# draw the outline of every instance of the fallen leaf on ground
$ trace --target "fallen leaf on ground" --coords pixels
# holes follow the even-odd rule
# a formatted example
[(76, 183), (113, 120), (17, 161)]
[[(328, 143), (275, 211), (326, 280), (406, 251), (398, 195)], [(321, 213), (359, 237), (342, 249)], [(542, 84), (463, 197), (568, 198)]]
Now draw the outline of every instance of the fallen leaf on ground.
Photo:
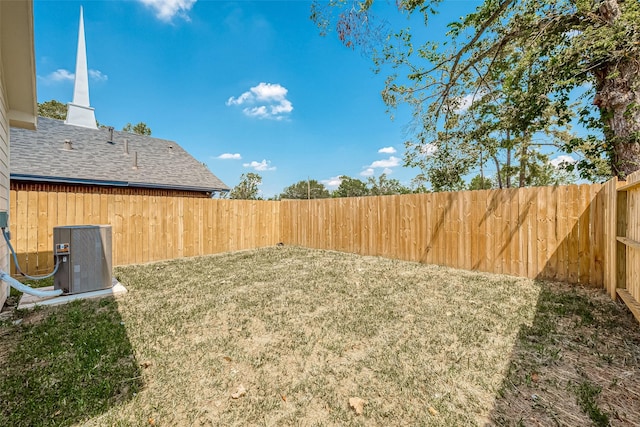
[(362, 415), (364, 406), (367, 402), (366, 401), (358, 397), (351, 397), (353, 398), (349, 398), (349, 403), (350, 407), (354, 410), (357, 415)]
[(531, 380), (536, 383), (539, 381), (539, 375), (535, 372), (531, 374)]
[(428, 409), (428, 412), (433, 416), (437, 415), (438, 413), (438, 411), (434, 408), (430, 406)]
[(287, 399), (286, 395), (283, 395), (282, 393), (281, 397), (284, 402), (288, 401), (287, 400)]
[(237, 399), (245, 395), (247, 391), (243, 385), (240, 385), (235, 393), (232, 393), (231, 396), (233, 399)]
[(226, 362), (230, 362), (232, 361), (231, 357), (227, 356), (224, 356), (223, 358)]
[(149, 425), (153, 426), (155, 425), (155, 421), (154, 418), (149, 418), (148, 421)]
[(141, 367), (145, 368), (145, 369), (151, 366), (152, 364), (153, 363), (149, 361), (145, 361), (141, 363)]

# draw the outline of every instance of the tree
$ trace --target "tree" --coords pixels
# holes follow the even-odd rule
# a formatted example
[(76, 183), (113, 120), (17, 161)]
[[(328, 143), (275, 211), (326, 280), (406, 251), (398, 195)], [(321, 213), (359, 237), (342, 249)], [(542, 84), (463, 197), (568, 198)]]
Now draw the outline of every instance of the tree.
[(67, 113), (67, 105), (60, 102), (54, 99), (42, 103), (38, 103), (38, 116), (46, 117), (55, 119), (60, 120), (65, 120)]
[(356, 178), (351, 178), (344, 175), (340, 177), (341, 182), (339, 186), (332, 194), (333, 197), (357, 197), (369, 195), (369, 191), (366, 183)]
[(143, 122), (139, 122), (138, 124), (134, 125), (130, 123), (128, 123), (124, 126), (122, 130), (126, 132), (142, 135), (150, 136), (152, 133), (151, 129)]
[(330, 194), (323, 184), (315, 180), (303, 180), (290, 186), (286, 187), (280, 195), (280, 199), (312, 199), (329, 198)]
[(423, 193), (428, 193), (431, 191), (427, 188), (428, 178), (424, 174), (420, 173), (414, 177), (411, 181), (411, 192), (416, 194)]
[[(599, 159), (606, 158), (612, 173), (623, 179), (640, 168), (640, 20), (640, 2), (631, 0), (486, 0), (475, 11), (449, 24), (449, 42), (441, 45), (428, 41), (415, 47), (409, 30), (402, 30), (378, 45), (374, 60), (377, 67), (388, 64), (394, 69), (383, 91), (383, 99), (391, 109), (404, 102), (412, 106), (415, 120), (419, 125), (409, 148), (419, 151), (426, 144), (431, 144), (442, 130), (460, 129), (447, 124), (460, 107), (463, 100), (486, 92), (486, 82), (498, 82), (508, 88), (521, 87), (515, 98), (502, 97), (503, 102), (523, 109), (514, 110), (509, 128), (517, 130), (516, 138), (531, 137), (546, 124), (543, 117), (551, 112), (559, 126), (567, 125), (568, 112), (576, 113), (582, 123), (595, 133), (584, 137), (573, 137), (562, 146), (566, 151), (581, 150), (586, 154), (576, 165), (586, 175), (597, 169)], [(347, 47), (361, 46), (369, 49), (380, 32), (371, 13), (372, 0), (355, 3), (333, 2), (334, 7), (341, 8), (335, 27), (339, 37)], [(436, 12), (441, 0), (397, 0), (400, 12), (423, 15), (424, 23)], [(331, 19), (331, 8), (323, 9), (317, 2), (312, 11), (312, 17), (324, 33)], [(584, 93), (573, 106), (576, 91)], [(527, 167), (526, 152), (522, 152), (524, 161), (520, 166)], [(604, 141), (597, 140), (599, 131), (604, 135)], [(507, 140), (505, 133), (499, 142)]]
[(561, 185), (575, 184), (576, 178), (573, 169), (568, 167), (573, 164), (555, 165), (551, 163), (547, 155), (537, 152), (532, 153), (532, 157), (535, 157), (536, 161), (532, 162), (530, 166), (531, 170), (523, 186), (538, 186)]
[[(66, 120), (68, 105), (53, 99), (42, 103), (38, 103), (38, 116), (45, 117), (61, 120)], [(152, 131), (145, 123), (141, 122), (134, 126), (130, 123), (128, 123), (123, 127), (123, 131), (150, 136)], [(108, 128), (108, 126), (100, 123), (96, 120), (96, 124), (98, 128)]]
[[(462, 190), (465, 186), (463, 175), (469, 171), (470, 165), (474, 158), (472, 150), (454, 146), (450, 143), (449, 146), (441, 145), (440, 148), (431, 155), (422, 157), (422, 164), (417, 162), (413, 164), (422, 168), (423, 173), (431, 184), (432, 189), (436, 192), (445, 191), (457, 191)], [(469, 146), (468, 141), (462, 147)]]
[(475, 175), (469, 183), (468, 190), (485, 190), (493, 188), (493, 184), (491, 179), (480, 175)]
[(404, 186), (396, 179), (389, 179), (385, 173), (382, 173), (377, 180), (373, 177), (368, 177), (369, 190), (369, 194), (374, 196), (383, 195), (388, 195), (407, 194), (412, 193), (410, 189)]
[(240, 182), (230, 191), (229, 198), (232, 199), (247, 199), (254, 200), (259, 199), (259, 186), (262, 182), (262, 177), (258, 174), (249, 172), (251, 173), (243, 174), (240, 177)]
[[(560, 103), (537, 94), (528, 69), (513, 79), (503, 79), (503, 70), (512, 68), (520, 54), (513, 53), (508, 57), (494, 62), (503, 61), (500, 66), (494, 65), (492, 72), (484, 76), (481, 85), (482, 92), (467, 99), (464, 108), (459, 106), (456, 111), (445, 118), (443, 129), (435, 134), (437, 139), (431, 142), (440, 149), (434, 155), (424, 158), (415, 151), (407, 155), (409, 164), (426, 169), (436, 191), (443, 190), (457, 190), (464, 185), (462, 176), (478, 169), (482, 176), (489, 165), (495, 173), (498, 188), (524, 187), (552, 181), (551, 174), (541, 181), (540, 174), (543, 169), (552, 173), (556, 170), (549, 162), (549, 156), (541, 153), (540, 149), (546, 145), (558, 150), (575, 137), (570, 131), (568, 123), (573, 114)], [(576, 149), (584, 158), (586, 153)]]

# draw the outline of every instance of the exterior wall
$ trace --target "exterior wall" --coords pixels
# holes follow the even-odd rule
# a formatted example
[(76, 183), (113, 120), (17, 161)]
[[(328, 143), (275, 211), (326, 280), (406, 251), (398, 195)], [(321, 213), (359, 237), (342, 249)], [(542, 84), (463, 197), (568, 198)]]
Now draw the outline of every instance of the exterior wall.
[[(37, 123), (36, 83), (35, 68), (33, 20), (33, 0), (7, 1), (0, 1), (0, 211), (9, 212), (10, 206), (10, 148), (10, 127), (17, 127), (26, 129), (35, 130)], [(9, 255), (4, 239), (0, 237), (0, 269), (9, 272)], [(4, 305), (8, 292), (8, 285), (0, 282), (0, 308)]]
[[(9, 124), (8, 117), (7, 98), (5, 88), (3, 71), (2, 56), (0, 51), (0, 211), (9, 211)], [(7, 245), (2, 237), (0, 240), (0, 268), (4, 271), (9, 271), (9, 257)], [(4, 304), (7, 298), (9, 288), (7, 284), (0, 282), (0, 309)], [(2, 8), (0, 8), (0, 15), (2, 12)]]
[(19, 181), (15, 180), (11, 180), (10, 189), (13, 191), (27, 191), (50, 192), (67, 193), (90, 194), (134, 195), (172, 197), (184, 197), (211, 198), (210, 194), (206, 192), (201, 192), (178, 190), (170, 190), (146, 188), (126, 187), (114, 187), (91, 185), (68, 184), (48, 183), (42, 183), (27, 181)]

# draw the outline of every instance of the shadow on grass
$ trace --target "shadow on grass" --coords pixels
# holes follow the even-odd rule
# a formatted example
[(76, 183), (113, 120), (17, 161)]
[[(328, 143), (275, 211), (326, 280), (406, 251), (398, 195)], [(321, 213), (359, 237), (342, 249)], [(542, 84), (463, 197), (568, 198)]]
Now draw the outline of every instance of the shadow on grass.
[(603, 291), (555, 283), (541, 282), (541, 289), (532, 325), (521, 327), (506, 375), (490, 416), (490, 425), (640, 425), (640, 327), (624, 305), (613, 302)]
[(0, 324), (0, 426), (57, 426), (74, 424), (98, 415), (110, 408), (131, 399), (142, 386), (140, 372), (117, 307), (117, 301), (112, 298), (108, 299), (76, 301), (64, 306), (37, 309), (33, 311), (17, 311), (12, 319)]

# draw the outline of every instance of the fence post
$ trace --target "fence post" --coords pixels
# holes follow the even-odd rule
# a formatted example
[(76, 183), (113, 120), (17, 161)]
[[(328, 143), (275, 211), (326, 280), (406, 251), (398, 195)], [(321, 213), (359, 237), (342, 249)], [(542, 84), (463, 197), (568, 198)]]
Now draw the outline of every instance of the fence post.
[(628, 203), (627, 192), (623, 191), (621, 192), (616, 190), (616, 259), (615, 263), (616, 269), (616, 273), (615, 286), (612, 293), (615, 300), (618, 288), (626, 289), (626, 253), (627, 249), (625, 244), (618, 238), (627, 238), (627, 211)]
[(617, 178), (615, 177), (605, 183), (601, 191), (604, 192), (604, 240), (605, 251), (604, 276), (604, 286), (612, 299), (616, 300), (616, 287), (617, 269), (616, 265), (617, 251)]

